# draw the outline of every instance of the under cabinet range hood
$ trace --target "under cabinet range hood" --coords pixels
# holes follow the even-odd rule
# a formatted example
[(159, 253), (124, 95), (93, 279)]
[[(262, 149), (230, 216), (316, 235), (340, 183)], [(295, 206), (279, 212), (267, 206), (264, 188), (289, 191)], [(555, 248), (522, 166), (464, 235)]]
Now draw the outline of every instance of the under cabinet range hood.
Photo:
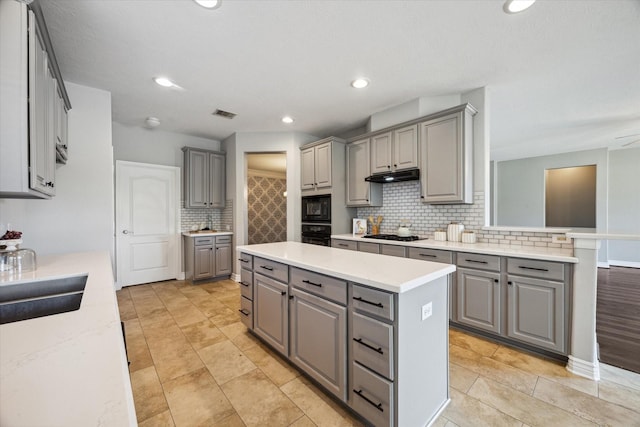
[(376, 183), (386, 183), (406, 181), (419, 180), (420, 176), (420, 172), (418, 168), (411, 169), (398, 171), (385, 173), (375, 174), (365, 178), (365, 181)]

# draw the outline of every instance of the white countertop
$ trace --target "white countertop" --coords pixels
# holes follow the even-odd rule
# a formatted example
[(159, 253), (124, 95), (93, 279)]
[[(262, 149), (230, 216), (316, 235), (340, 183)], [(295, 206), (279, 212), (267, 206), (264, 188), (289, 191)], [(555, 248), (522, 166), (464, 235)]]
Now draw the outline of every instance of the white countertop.
[(574, 232), (570, 233), (567, 233), (567, 237), (578, 239), (604, 240), (636, 240), (640, 241), (640, 235), (634, 234), (621, 234), (599, 233), (585, 233)]
[(19, 281), (0, 276), (0, 285), (88, 274), (88, 278), (80, 308), (76, 311), (0, 325), (0, 426), (133, 426), (137, 423), (114, 286), (110, 257), (108, 252), (89, 252), (38, 257), (38, 270), (23, 274)]
[(288, 264), (297, 267), (396, 293), (406, 292), (455, 271), (454, 265), (352, 251), (290, 241), (284, 242), (240, 246), (236, 249), (241, 252)]
[(443, 241), (436, 241), (431, 238), (424, 240), (418, 240), (409, 242), (405, 242), (377, 239), (364, 238), (360, 236), (355, 236), (351, 234), (343, 234), (339, 235), (332, 235), (331, 238), (395, 245), (410, 247), (437, 249), (460, 252), (475, 253), (533, 259), (572, 263), (578, 263), (578, 258), (574, 257), (571, 249), (550, 248), (546, 247), (522, 246), (493, 244), (485, 243), (466, 243)]
[(192, 237), (197, 237), (216, 236), (229, 235), (233, 235), (233, 232), (229, 231), (194, 231), (196, 232), (190, 231), (185, 231), (181, 233), (183, 236)]

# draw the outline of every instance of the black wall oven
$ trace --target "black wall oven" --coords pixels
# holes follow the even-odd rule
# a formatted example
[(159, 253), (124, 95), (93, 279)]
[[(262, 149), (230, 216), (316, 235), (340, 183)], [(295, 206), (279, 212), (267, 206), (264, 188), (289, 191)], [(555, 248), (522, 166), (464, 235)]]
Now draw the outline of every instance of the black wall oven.
[(331, 244), (330, 240), (331, 232), (331, 225), (321, 224), (302, 224), (301, 235), (301, 239), (302, 243), (306, 243), (325, 246), (330, 246)]
[(331, 223), (331, 195), (318, 195), (314, 196), (302, 196), (302, 215), (301, 222), (306, 223)]

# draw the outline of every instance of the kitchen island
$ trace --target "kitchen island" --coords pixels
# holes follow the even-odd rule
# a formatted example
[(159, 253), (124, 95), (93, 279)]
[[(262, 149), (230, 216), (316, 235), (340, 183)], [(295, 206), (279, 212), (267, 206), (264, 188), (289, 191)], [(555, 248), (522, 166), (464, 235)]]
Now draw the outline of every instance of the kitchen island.
[(79, 310), (0, 325), (0, 426), (88, 426), (93, 425), (116, 426), (135, 426), (137, 423), (114, 285), (110, 255), (106, 252), (88, 252), (62, 255), (38, 257), (38, 270), (15, 277), (6, 274), (0, 277), (0, 286), (36, 281), (87, 275), (87, 280)]
[(322, 387), (373, 425), (380, 426), (430, 425), (449, 403), (448, 352), (448, 276), (455, 271), (455, 266), (437, 263), (354, 252), (295, 242), (279, 242), (238, 247), (241, 270), (241, 311), (245, 325), (260, 338), (285, 357)]

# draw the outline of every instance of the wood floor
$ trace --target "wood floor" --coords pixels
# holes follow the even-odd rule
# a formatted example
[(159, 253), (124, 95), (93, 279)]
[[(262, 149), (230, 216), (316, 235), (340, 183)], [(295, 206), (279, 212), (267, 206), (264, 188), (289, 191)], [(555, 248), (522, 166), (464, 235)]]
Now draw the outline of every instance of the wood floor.
[(617, 267), (611, 267), (610, 269), (598, 268), (597, 304), (596, 327), (597, 337), (600, 348), (600, 361), (604, 363), (635, 372), (640, 374), (640, 269)]

